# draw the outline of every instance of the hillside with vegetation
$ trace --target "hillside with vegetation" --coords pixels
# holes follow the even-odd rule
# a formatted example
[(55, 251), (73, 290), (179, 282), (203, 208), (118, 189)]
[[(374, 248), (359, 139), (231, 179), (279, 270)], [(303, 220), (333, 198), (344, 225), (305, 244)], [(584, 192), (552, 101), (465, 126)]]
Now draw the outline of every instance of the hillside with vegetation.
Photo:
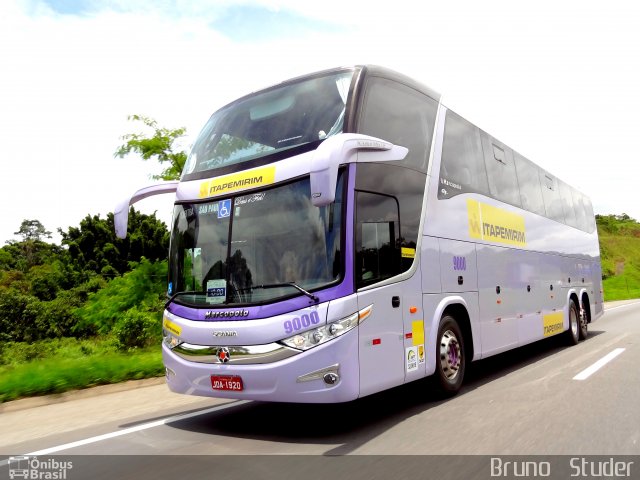
[(604, 292), (606, 301), (618, 300), (632, 298), (640, 298), (640, 223), (625, 214), (620, 215), (596, 215), (600, 243)]
[[(96, 385), (161, 375), (163, 371), (160, 351), (162, 312), (166, 300), (167, 258), (169, 239), (168, 227), (153, 215), (143, 215), (131, 208), (126, 239), (115, 238), (113, 213), (105, 219), (89, 214), (75, 227), (58, 231), (62, 238), (61, 245), (50, 244), (51, 232), (37, 219), (24, 220), (15, 234), (20, 239), (7, 241), (0, 249), (0, 403), (20, 397), (59, 392)], [(164, 168), (156, 179), (177, 180), (183, 168), (188, 153), (178, 145), (187, 131), (183, 128), (164, 128), (153, 119), (142, 115), (132, 115), (128, 117), (140, 131), (123, 135), (115, 156), (154, 161)]]
[(52, 234), (37, 220), (24, 220), (15, 235), (21, 239), (8, 241), (0, 250), (0, 402), (24, 396), (58, 392), (99, 384), (158, 375), (162, 373), (161, 355), (158, 346), (161, 339), (161, 320), (166, 288), (169, 233), (165, 224), (152, 215), (144, 215), (131, 208), (129, 219), (129, 235), (125, 240), (115, 237), (112, 213), (105, 220), (96, 215), (87, 215), (78, 226), (59, 232), (62, 237), (61, 245), (47, 243)]

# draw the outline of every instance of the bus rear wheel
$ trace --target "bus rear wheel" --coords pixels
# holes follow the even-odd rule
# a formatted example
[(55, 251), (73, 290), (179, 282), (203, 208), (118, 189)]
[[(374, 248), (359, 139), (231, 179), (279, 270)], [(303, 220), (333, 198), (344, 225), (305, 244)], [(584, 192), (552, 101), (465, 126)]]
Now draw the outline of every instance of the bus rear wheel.
[(587, 311), (583, 308), (581, 308), (579, 318), (579, 340), (585, 340), (588, 335), (588, 315)]
[(580, 326), (580, 322), (579, 317), (578, 310), (574, 301), (571, 301), (569, 305), (569, 328), (566, 334), (566, 339), (570, 345), (575, 345), (579, 342), (580, 332), (579, 334)]
[(464, 346), (464, 339), (460, 328), (455, 318), (449, 315), (445, 315), (441, 320), (438, 332), (438, 336), (436, 368), (436, 386), (439, 392), (446, 396), (453, 396), (460, 390), (464, 377), (466, 362), (466, 358)]

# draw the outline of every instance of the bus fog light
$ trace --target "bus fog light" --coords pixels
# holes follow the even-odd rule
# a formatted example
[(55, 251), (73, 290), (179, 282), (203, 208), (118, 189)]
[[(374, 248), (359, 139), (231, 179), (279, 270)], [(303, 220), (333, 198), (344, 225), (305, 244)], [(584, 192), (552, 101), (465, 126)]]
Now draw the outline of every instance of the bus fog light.
[(176, 337), (165, 329), (163, 329), (163, 342), (169, 349), (173, 349), (182, 343), (183, 343), (180, 339)]
[(334, 373), (326, 373), (323, 377), (324, 382), (328, 385), (332, 385), (336, 384), (339, 380), (339, 378), (338, 374)]

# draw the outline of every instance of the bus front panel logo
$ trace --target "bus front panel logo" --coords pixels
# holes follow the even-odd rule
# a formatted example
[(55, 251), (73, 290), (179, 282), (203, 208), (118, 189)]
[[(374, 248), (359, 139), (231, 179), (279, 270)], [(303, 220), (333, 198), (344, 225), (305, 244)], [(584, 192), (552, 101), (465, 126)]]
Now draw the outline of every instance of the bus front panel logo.
[(218, 350), (217, 355), (216, 355), (220, 363), (228, 363), (230, 359), (230, 351), (227, 347), (223, 347), (219, 349)]

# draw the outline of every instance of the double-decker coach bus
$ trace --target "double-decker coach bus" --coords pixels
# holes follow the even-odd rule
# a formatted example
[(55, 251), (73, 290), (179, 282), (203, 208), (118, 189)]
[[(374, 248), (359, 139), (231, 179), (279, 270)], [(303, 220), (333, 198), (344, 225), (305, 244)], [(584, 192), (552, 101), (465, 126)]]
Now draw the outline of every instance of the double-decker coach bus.
[(345, 402), (434, 374), (436, 387), (448, 395), (461, 389), (467, 363), (561, 333), (573, 345), (587, 336), (588, 324), (603, 314), (598, 238), (591, 203), (584, 195), (443, 105), (437, 92), (408, 77), (374, 65), (330, 70), (296, 78), (238, 99), (214, 113), (195, 142), (179, 182), (167, 182), (142, 189), (116, 207), (116, 230), (124, 237), (129, 205), (151, 194), (176, 192), (169, 255), (168, 299), (163, 320), (163, 357), (169, 389), (180, 393), (229, 398), (295, 402)]

